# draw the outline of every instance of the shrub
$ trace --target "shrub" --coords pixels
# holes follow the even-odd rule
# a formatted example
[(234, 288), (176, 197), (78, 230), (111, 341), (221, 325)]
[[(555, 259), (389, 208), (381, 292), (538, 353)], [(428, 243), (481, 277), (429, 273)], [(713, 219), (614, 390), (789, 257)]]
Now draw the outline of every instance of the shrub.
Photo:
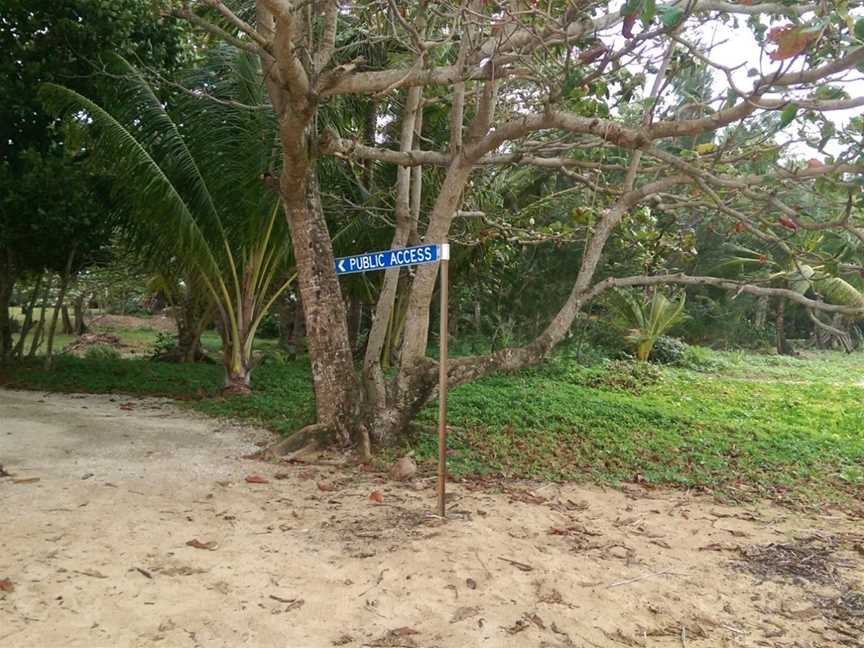
[(687, 349), (688, 345), (681, 340), (667, 336), (660, 336), (655, 342), (649, 357), (650, 361), (659, 364), (675, 364), (681, 361)]
[(280, 333), (280, 329), (278, 317), (272, 312), (266, 315), (261, 321), (256, 332), (259, 337), (269, 339), (279, 338)]
[(153, 351), (151, 355), (151, 359), (156, 360), (162, 360), (168, 358), (177, 347), (178, 337), (176, 334), (160, 331), (157, 334), (153, 347)]
[(98, 361), (119, 360), (121, 357), (120, 353), (114, 347), (104, 344), (97, 344), (87, 348), (84, 355), (85, 359), (93, 361)]
[(594, 388), (619, 390), (637, 394), (641, 393), (644, 388), (655, 384), (660, 381), (662, 374), (660, 369), (653, 365), (642, 362), (616, 360), (607, 362), (600, 370), (591, 373), (586, 381), (587, 385)]
[(711, 372), (730, 367), (732, 364), (727, 358), (717, 352), (705, 347), (695, 346), (687, 346), (684, 351), (681, 358), (676, 363), (678, 366), (696, 371), (705, 372)]
[(295, 360), (291, 355), (281, 350), (273, 350), (265, 353), (260, 357), (259, 364), (262, 365), (273, 365), (281, 367), (288, 365)]

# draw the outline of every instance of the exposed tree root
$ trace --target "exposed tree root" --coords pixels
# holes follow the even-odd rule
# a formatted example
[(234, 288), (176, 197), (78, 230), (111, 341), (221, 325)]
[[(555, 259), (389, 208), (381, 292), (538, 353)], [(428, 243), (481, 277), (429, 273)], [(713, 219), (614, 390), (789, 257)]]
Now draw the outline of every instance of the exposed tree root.
[(280, 440), (262, 451), (260, 457), (271, 459), (289, 459), (300, 455), (313, 449), (317, 449), (332, 446), (336, 440), (335, 430), (328, 424), (315, 423), (307, 426)]
[(252, 390), (250, 386), (242, 383), (232, 383), (222, 388), (222, 396), (228, 396), (247, 395), (251, 394)]

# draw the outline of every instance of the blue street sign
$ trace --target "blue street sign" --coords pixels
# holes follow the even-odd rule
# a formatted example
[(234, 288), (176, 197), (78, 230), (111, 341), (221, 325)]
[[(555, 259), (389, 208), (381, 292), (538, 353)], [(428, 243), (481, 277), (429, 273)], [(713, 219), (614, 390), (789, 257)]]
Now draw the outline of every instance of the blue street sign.
[(383, 270), (392, 267), (399, 267), (433, 263), (439, 260), (439, 245), (432, 244), (407, 248), (368, 253), (335, 259), (336, 275), (362, 272)]

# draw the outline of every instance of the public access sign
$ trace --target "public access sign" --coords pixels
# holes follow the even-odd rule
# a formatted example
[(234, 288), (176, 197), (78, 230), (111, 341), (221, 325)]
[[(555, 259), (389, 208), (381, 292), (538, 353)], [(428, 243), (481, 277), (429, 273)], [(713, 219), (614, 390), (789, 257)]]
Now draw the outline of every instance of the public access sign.
[(399, 267), (433, 263), (438, 261), (440, 257), (440, 246), (435, 244), (429, 244), (407, 248), (368, 253), (335, 259), (336, 275), (363, 272), (378, 271), (393, 267)]

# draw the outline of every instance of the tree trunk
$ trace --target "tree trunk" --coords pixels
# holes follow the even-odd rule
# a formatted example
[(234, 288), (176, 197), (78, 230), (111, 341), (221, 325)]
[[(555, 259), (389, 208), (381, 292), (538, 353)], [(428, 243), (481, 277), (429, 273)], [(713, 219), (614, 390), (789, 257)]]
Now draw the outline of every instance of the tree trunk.
[(87, 333), (87, 328), (85, 318), (85, 304), (88, 300), (89, 295), (81, 294), (76, 299), (73, 304), (74, 326), (74, 334), (79, 336)]
[(758, 330), (764, 329), (766, 324), (768, 315), (769, 299), (766, 297), (758, 297), (756, 305), (756, 312), (754, 320), (754, 327)]
[(47, 305), (49, 300), (54, 277), (50, 274), (42, 296), (40, 319), (35, 329), (28, 354), (30, 358), (34, 357), (38, 349), (41, 344), (45, 329)]
[(279, 334), (278, 344), (279, 348), (287, 353), (293, 353), (292, 342), (292, 335), (294, 327), (295, 315), (295, 303), (291, 291), (285, 291), (275, 303), (274, 308), (278, 324)]
[(73, 245), (67, 258), (66, 266), (61, 277), (61, 281), (48, 333), (46, 350), (45, 367), (47, 371), (53, 369), (53, 344), (59, 315), (64, 303), (66, 292), (71, 278), (72, 268), (76, 252), (76, 246)]
[(786, 299), (779, 297), (777, 303), (775, 321), (776, 343), (776, 350), (779, 355), (795, 355), (794, 350), (786, 338), (785, 327), (785, 311)]
[(33, 325), (33, 315), (35, 310), (35, 306), (39, 295), (44, 275), (40, 273), (35, 282), (30, 297), (24, 307), (24, 313), (25, 317), (20, 331), (18, 340), (15, 347), (14, 354), (15, 358), (19, 361), (22, 359), (24, 346), (28, 335)]
[(0, 364), (5, 364), (10, 360), (12, 349), (12, 319), (10, 313), (10, 302), (17, 277), (15, 268), (13, 264), (13, 253), (5, 247), (0, 253)]
[(186, 297), (181, 304), (174, 308), (174, 312), (178, 335), (178, 340), (175, 352), (177, 362), (184, 363), (192, 363), (208, 358), (201, 347), (200, 339), (209, 319), (209, 308), (190, 288)]
[(72, 335), (74, 332), (74, 327), (69, 312), (68, 305), (64, 304), (61, 309), (62, 326), (61, 330), (63, 334), (68, 335)]
[(319, 196), (317, 180), (312, 171), (308, 183), (305, 172), (301, 175), (287, 163), (283, 170), (281, 189), (286, 201), (286, 210), (292, 235), (292, 241), (298, 272), (298, 287), (302, 300), (313, 383), (316, 398), (317, 422), (332, 428), (341, 444), (349, 444), (359, 416), (359, 383), (355, 374), (343, 299), (336, 274), (331, 242)]
[(231, 366), (230, 362), (225, 365), (225, 381), (223, 391), (223, 395), (246, 395), (251, 393), (251, 368), (245, 363), (240, 366)]
[(356, 353), (358, 346), (358, 342), (363, 313), (363, 302), (360, 296), (349, 294), (346, 306), (348, 313), (348, 335), (352, 352)]

